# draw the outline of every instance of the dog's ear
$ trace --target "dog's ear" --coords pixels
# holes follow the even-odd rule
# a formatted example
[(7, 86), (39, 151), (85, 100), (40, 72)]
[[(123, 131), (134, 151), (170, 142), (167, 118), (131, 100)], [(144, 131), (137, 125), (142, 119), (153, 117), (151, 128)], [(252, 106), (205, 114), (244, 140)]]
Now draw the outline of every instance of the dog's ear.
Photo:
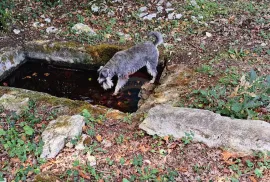
[(100, 66), (100, 68), (96, 71), (100, 72), (103, 67), (104, 66)]

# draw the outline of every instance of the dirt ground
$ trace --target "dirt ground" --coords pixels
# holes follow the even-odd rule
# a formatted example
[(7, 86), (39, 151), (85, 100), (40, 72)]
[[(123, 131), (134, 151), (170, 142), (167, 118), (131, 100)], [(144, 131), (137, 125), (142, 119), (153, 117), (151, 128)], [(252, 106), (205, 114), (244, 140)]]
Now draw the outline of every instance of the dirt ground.
[[(40, 0), (28, 1), (20, 0), (8, 1), (4, 0), (0, 5), (7, 8), (5, 12), (1, 12), (0, 41), (0, 48), (10, 46), (22, 46), (27, 42), (33, 40), (66, 40), (79, 42), (83, 44), (93, 44), (106, 43), (123, 45), (128, 44), (134, 44), (144, 41), (149, 30), (156, 30), (163, 33), (165, 44), (160, 47), (163, 57), (167, 62), (167, 66), (174, 64), (184, 64), (194, 70), (199, 70), (197, 76), (202, 80), (194, 86), (198, 89), (216, 85), (227, 70), (236, 70), (235, 74), (241, 75), (254, 69), (258, 75), (265, 76), (270, 74), (270, 5), (268, 0), (250, 1), (246, 0), (228, 1), (197, 0), (197, 6), (188, 0), (170, 1), (165, 1), (160, 5), (155, 0), (141, 1), (108, 2), (80, 0), (76, 1), (64, 0), (56, 1), (52, 0), (48, 1)], [(0, 176), (10, 181), (78, 181), (172, 181), (190, 182), (201, 181), (231, 181), (252, 182), (261, 181), (265, 182), (270, 181), (270, 153), (255, 152), (249, 155), (235, 153), (225, 148), (210, 148), (203, 144), (192, 141), (192, 136), (188, 135), (181, 139), (174, 139), (170, 136), (162, 138), (148, 135), (137, 127), (144, 117), (144, 115), (133, 117), (129, 113), (123, 120), (115, 120), (91, 113), (95, 119), (88, 122), (83, 131), (89, 138), (85, 150), (81, 151), (67, 147), (55, 158), (47, 161), (40, 159), (41, 133), (50, 120), (57, 117), (60, 112), (55, 106), (49, 104), (44, 106), (38, 102), (33, 102), (31, 108), (24, 115), (16, 116), (6, 110), (1, 110), (0, 131)], [(89, 26), (98, 34), (94, 37), (73, 33), (72, 26), (80, 22)], [(141, 20), (139, 7), (147, 7), (147, 14), (156, 13), (158, 6), (165, 7), (154, 20)], [(167, 20), (168, 16), (165, 8), (174, 8), (174, 12), (184, 15), (179, 19)], [(24, 122), (28, 122), (35, 131), (32, 135), (25, 134)], [(47, 33), (45, 29), (51, 26), (58, 28), (57, 33)], [(94, 156), (97, 165), (89, 164), (89, 156)], [(93, 11), (93, 3), (100, 8), (98, 12)], [(260, 112), (265, 115), (270, 115), (261, 108)], [(21, 30), (19, 34), (14, 34), (14, 29)], [(33, 26), (37, 21), (40, 26)], [(17, 148), (18, 152), (11, 149)]]

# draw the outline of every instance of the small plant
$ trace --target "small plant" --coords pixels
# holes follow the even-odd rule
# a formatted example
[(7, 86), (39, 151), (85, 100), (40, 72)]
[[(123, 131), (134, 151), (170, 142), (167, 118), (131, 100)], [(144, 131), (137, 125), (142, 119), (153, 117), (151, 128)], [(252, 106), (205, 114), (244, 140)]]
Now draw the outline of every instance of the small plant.
[(256, 168), (254, 171), (254, 172), (256, 176), (256, 177), (261, 178), (263, 177), (263, 170)]
[(182, 138), (183, 143), (184, 141), (184, 145), (186, 145), (192, 142), (192, 141), (194, 137), (194, 134), (191, 130), (190, 133), (185, 132), (185, 136), (183, 137)]
[(114, 163), (114, 161), (107, 157), (106, 160), (108, 164), (108, 165), (112, 166)]
[(133, 161), (132, 159), (132, 164), (135, 166), (141, 167), (143, 163), (143, 158), (141, 154), (137, 155), (139, 156), (134, 156)]
[(81, 114), (85, 119), (87, 124), (93, 122), (95, 122), (95, 119), (87, 109), (84, 109)]
[(239, 51), (238, 48), (233, 48), (235, 49), (231, 48), (228, 50), (228, 52), (231, 58), (236, 59), (241, 59), (246, 56), (248, 55), (248, 51), (243, 49), (242, 47)]
[[(254, 70), (251, 70), (248, 75), (243, 75), (238, 82), (238, 84), (235, 88), (222, 85), (217, 85), (214, 87), (210, 87), (206, 89), (202, 90), (196, 90), (192, 92), (193, 96), (197, 96), (193, 103), (193, 107), (197, 107), (207, 109), (219, 113), (223, 115), (232, 117), (237, 118), (249, 118), (253, 119), (258, 118), (259, 114), (257, 110), (268, 106), (270, 102), (269, 94), (270, 92), (270, 76), (263, 76), (259, 77)], [(260, 115), (266, 119), (267, 119), (267, 115)]]
[(150, 169), (149, 167), (145, 167), (145, 168), (142, 169), (144, 170), (138, 169), (137, 169), (139, 174), (140, 174), (142, 175), (138, 178), (142, 181), (152, 181), (157, 179), (157, 175), (159, 172), (159, 170), (157, 169)]
[(123, 122), (126, 123), (131, 124), (132, 122), (132, 114), (128, 113), (127, 113), (125, 117), (123, 118)]
[(179, 175), (177, 171), (176, 170), (168, 169), (167, 168), (167, 173), (166, 174), (162, 176), (162, 181), (167, 182), (177, 181), (176, 180), (176, 179)]
[(124, 141), (124, 135), (120, 134), (117, 138), (115, 138), (116, 143), (118, 144), (122, 144)]
[(202, 73), (210, 75), (208, 76), (213, 76), (214, 74), (213, 68), (211, 66), (207, 65), (203, 64), (205, 65), (203, 65), (200, 67), (196, 69), (196, 71)]
[(0, 3), (0, 31), (3, 30), (7, 30), (9, 28), (10, 24), (13, 21), (12, 12), (13, 7), (14, 9), (15, 3), (13, 0), (2, 0)]

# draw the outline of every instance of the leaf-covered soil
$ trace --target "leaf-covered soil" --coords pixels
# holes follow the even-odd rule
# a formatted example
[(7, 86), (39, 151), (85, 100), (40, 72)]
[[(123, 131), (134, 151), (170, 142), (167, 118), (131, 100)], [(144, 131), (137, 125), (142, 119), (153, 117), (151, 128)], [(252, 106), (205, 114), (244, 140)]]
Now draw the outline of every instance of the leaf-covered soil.
[[(196, 72), (197, 81), (194, 86), (194, 90), (206, 89), (210, 86), (218, 85), (231, 88), (231, 96), (241, 101), (243, 92), (252, 98), (254, 94), (261, 97), (262, 104), (248, 113), (251, 118), (269, 120), (269, 100), (260, 93), (253, 90), (244, 90), (245, 84), (239, 84), (243, 74), (255, 73), (259, 77), (263, 77), (262, 83), (267, 83), (267, 77), (270, 73), (270, 40), (270, 11), (269, 0), (251, 1), (246, 0), (224, 1), (200, 0), (196, 1), (199, 8), (195, 6), (189, 1), (166, 1), (161, 6), (166, 7), (166, 2), (170, 2), (175, 12), (184, 15), (178, 20), (166, 20), (168, 14), (164, 9), (154, 20), (143, 20), (139, 16), (139, 8), (146, 6), (149, 14), (157, 12), (157, 4), (155, 0), (143, 1), (107, 2), (105, 11), (92, 12), (92, 3), (86, 0), (72, 1), (67, 0), (59, 1), (45, 1), (41, 0), (29, 1), (18, 0), (10, 1), (5, 0), (0, 3), (1, 7), (0, 28), (0, 48), (7, 46), (23, 45), (27, 41), (39, 39), (64, 40), (71, 40), (85, 44), (111, 43), (124, 45), (133, 44), (144, 41), (148, 32), (153, 29), (163, 33), (165, 44), (160, 49), (168, 66), (175, 64), (184, 64)], [(25, 116), (18, 119), (11, 119), (6, 111), (2, 111), (0, 126), (0, 130), (12, 130), (9, 138), (0, 135), (1, 142), (0, 149), (0, 173), (9, 180), (18, 179), (32, 181), (34, 176), (40, 172), (49, 174), (52, 178), (47, 180), (70, 181), (78, 181), (83, 179), (89, 181), (151, 181), (270, 181), (269, 156), (258, 154), (245, 156), (228, 152), (224, 149), (211, 149), (202, 144), (190, 141), (188, 137), (181, 140), (174, 140), (169, 137), (161, 138), (149, 136), (137, 128), (141, 118), (133, 118), (131, 124), (116, 120), (110, 120), (102, 117), (92, 126), (88, 123), (83, 132), (89, 135), (91, 139), (86, 151), (78, 151), (66, 147), (63, 152), (53, 160), (43, 161), (39, 159), (38, 145), (23, 147), (28, 143), (39, 143), (40, 135), (48, 121), (45, 119), (49, 113), (37, 104), (35, 114), (41, 123), (32, 123), (31, 128), (36, 129), (33, 134), (29, 128), (24, 128), (25, 124), (19, 123), (33, 121)], [(92, 36), (74, 33), (71, 29), (73, 25), (80, 22), (90, 26), (98, 35)], [(19, 142), (23, 152), (12, 156), (9, 149), (4, 149), (3, 144), (14, 140), (18, 136), (23, 138)], [(217, 107), (208, 103), (186, 101), (188, 93), (183, 95), (183, 103), (179, 103), (179, 105), (206, 108)], [(87, 162), (87, 152), (96, 157), (97, 163), (93, 168)], [(61, 31), (55, 33), (46, 33), (46, 27), (54, 26)], [(105, 10), (105, 5), (96, 0), (96, 5)], [(238, 111), (240, 106), (232, 103), (233, 108)], [(42, 26), (33, 26), (34, 22), (39, 22)], [(20, 30), (19, 34), (14, 34), (14, 29)], [(50, 18), (51, 22), (46, 22), (44, 18)], [(222, 99), (226, 102), (227, 98), (217, 97)], [(106, 142), (111, 146), (105, 148)], [(54, 118), (60, 113), (55, 112)], [(206, 96), (200, 93), (202, 99)], [(129, 116), (124, 120), (129, 122)], [(26, 154), (26, 158), (19, 158)], [(53, 106), (48, 106), (48, 110)]]

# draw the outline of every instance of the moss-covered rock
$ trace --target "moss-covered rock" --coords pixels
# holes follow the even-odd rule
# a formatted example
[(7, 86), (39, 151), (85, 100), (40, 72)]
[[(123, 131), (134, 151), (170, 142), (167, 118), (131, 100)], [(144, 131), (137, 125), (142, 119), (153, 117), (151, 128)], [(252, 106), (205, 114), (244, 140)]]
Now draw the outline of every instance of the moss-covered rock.
[(9, 94), (5, 94), (0, 97), (0, 105), (6, 110), (13, 111), (17, 113), (15, 114), (20, 114), (24, 109), (28, 107), (28, 103), (29, 99), (28, 97), (19, 97)]
[(93, 63), (96, 64), (103, 64), (107, 63), (110, 59), (111, 58), (112, 58), (115, 53), (124, 49), (126, 48), (114, 45), (106, 44), (100, 44), (102, 45), (90, 46), (86, 46), (86, 52), (90, 54), (91, 55), (93, 59)]
[(99, 65), (104, 64), (109, 61), (110, 58), (117, 52), (124, 49), (125, 47), (114, 45), (107, 44), (95, 45), (86, 45), (75, 42), (70, 41), (70, 42), (65, 41), (61, 42), (43, 41), (33, 41), (26, 44), (25, 51), (28, 58), (37, 59), (43, 59), (49, 61), (53, 61), (57, 63), (81, 64), (90, 66), (95, 65)]
[(60, 179), (52, 174), (45, 173), (41, 173), (41, 174), (36, 175), (34, 179), (34, 182), (56, 182), (60, 181)]

